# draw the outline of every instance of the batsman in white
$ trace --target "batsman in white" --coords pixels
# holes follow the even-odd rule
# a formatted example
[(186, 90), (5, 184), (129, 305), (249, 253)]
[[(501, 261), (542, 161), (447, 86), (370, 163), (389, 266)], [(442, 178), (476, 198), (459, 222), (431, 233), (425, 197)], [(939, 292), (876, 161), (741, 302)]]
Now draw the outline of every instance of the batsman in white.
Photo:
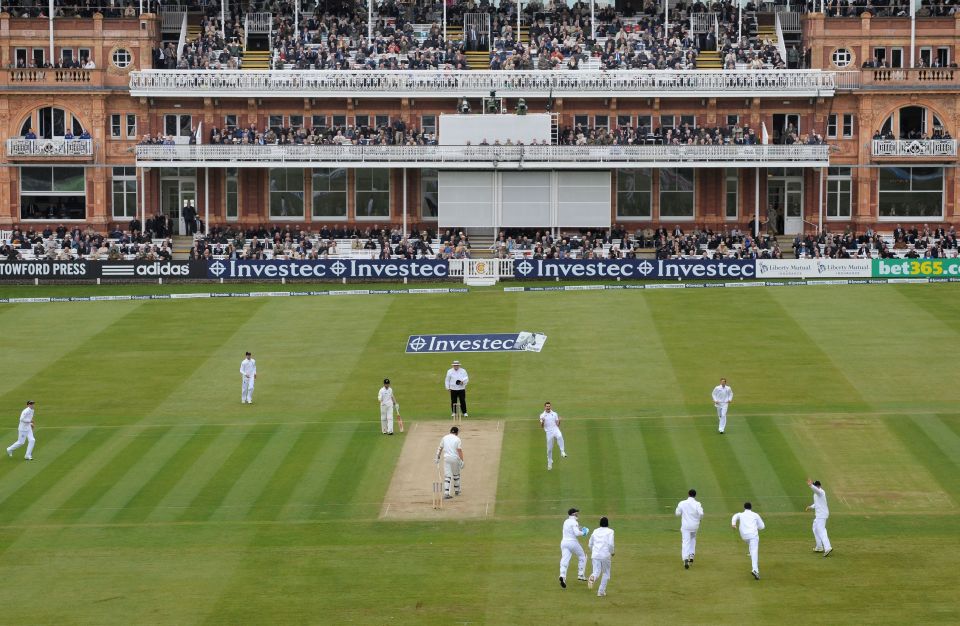
[(25, 460), (33, 460), (32, 455), (35, 444), (35, 438), (33, 433), (34, 425), (34, 401), (31, 400), (26, 403), (26, 407), (22, 410), (19, 421), (18, 428), (18, 440), (6, 449), (8, 456), (12, 457), (15, 450), (27, 443), (27, 448), (25, 456)]
[(248, 350), (240, 366), (240, 372), (242, 376), (242, 403), (248, 403), (252, 404), (252, 399), (256, 376), (257, 378), (256, 363)]
[(713, 389), (712, 398), (716, 408), (719, 421), (719, 433), (723, 434), (726, 426), (728, 405), (733, 402), (733, 395), (732, 388), (728, 386), (725, 378), (720, 378), (720, 384)]
[(733, 515), (731, 524), (734, 529), (738, 529), (738, 522), (740, 535), (743, 541), (747, 543), (752, 566), (752, 574), (756, 580), (760, 579), (758, 563), (759, 537), (759, 531), (765, 528), (762, 518), (757, 514), (752, 511), (752, 504), (749, 502), (744, 502), (744, 511)]
[(593, 565), (593, 570), (588, 582), (588, 588), (592, 589), (598, 577), (600, 581), (597, 596), (602, 597), (606, 596), (606, 589), (611, 575), (612, 557), (615, 553), (614, 532), (609, 526), (608, 517), (600, 517), (599, 527), (595, 529), (590, 537), (588, 544), (591, 549), (591, 558)]
[(458, 435), (459, 428), (455, 426), (450, 429), (449, 433), (443, 437), (437, 451), (436, 464), (440, 464), (442, 456), (445, 480), (445, 492), (444, 499), (451, 499), (451, 483), (453, 483), (454, 492), (457, 496), (461, 495), (461, 473), (464, 463), (464, 458), (461, 440)]
[(569, 563), (573, 554), (578, 556), (578, 580), (585, 581), (585, 571), (587, 559), (584, 551), (578, 539), (585, 534), (583, 528), (579, 525), (578, 516), (579, 510), (571, 507), (568, 511), (568, 517), (564, 522), (562, 527), (561, 554), (559, 582), (562, 588), (566, 588), (566, 579)]
[(547, 458), (547, 471), (551, 470), (553, 465), (553, 459), (552, 454), (555, 441), (559, 447), (562, 459), (566, 457), (564, 442), (562, 434), (559, 428), (560, 416), (552, 410), (552, 405), (549, 401), (544, 403), (544, 409), (539, 418), (540, 424), (546, 434)]
[(833, 552), (826, 528), (826, 523), (829, 516), (829, 510), (825, 490), (822, 489), (820, 481), (812, 481), (808, 478), (807, 483), (813, 492), (814, 502), (805, 510), (814, 510), (815, 516), (812, 529), (816, 541), (814, 552), (822, 552), (824, 557), (828, 556)]
[(679, 502), (674, 515), (681, 517), (682, 553), (684, 568), (688, 569), (694, 560), (696, 545), (696, 537), (701, 520), (704, 514), (702, 506), (696, 499), (696, 489), (690, 489), (686, 500)]
[(389, 378), (383, 379), (383, 386), (378, 393), (378, 400), (380, 408), (380, 415), (382, 434), (394, 435), (394, 422), (393, 415), (395, 407), (398, 404)]

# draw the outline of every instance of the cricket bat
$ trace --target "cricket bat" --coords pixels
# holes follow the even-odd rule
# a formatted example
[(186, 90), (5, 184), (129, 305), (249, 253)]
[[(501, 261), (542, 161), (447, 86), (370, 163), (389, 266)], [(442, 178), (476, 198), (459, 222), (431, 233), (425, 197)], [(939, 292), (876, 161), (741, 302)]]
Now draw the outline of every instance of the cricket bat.
[(399, 430), (401, 433), (404, 432), (404, 424), (401, 416), (399, 410), (399, 404), (397, 404), (396, 406), (395, 404), (396, 415), (398, 422), (399, 426)]

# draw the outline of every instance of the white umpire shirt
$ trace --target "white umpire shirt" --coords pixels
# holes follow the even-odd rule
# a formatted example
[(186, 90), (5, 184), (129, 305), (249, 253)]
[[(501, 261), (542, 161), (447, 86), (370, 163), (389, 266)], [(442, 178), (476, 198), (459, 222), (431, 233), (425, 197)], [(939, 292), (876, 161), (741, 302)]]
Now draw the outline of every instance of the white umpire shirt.
[[(458, 390), (465, 389), (469, 380), (468, 374), (464, 368), (460, 367), (459, 369), (450, 368), (447, 373), (445, 379), (445, 385), (448, 390)], [(462, 385), (458, 385), (456, 381), (462, 381)]]
[(680, 502), (677, 507), (675, 514), (681, 517), (681, 530), (697, 530), (704, 513), (701, 504), (693, 497), (689, 497), (685, 500)]
[(578, 520), (575, 516), (571, 515), (564, 521), (562, 529), (562, 541), (572, 540), (577, 541), (582, 534), (581, 528)]
[(827, 519), (829, 516), (829, 509), (827, 503), (827, 499), (825, 491), (821, 488), (811, 484), (810, 486), (814, 494), (813, 508), (814, 507), (816, 519)]
[(241, 363), (240, 370), (241, 374), (245, 377), (253, 378), (256, 373), (256, 365), (255, 360), (251, 358), (252, 359), (244, 359)]
[(29, 431), (33, 422), (34, 410), (33, 408), (28, 406), (29, 407), (24, 408), (20, 415), (19, 424), (19, 430), (24, 431)]
[(739, 520), (738, 527), (741, 537), (745, 540), (758, 537), (759, 531), (765, 528), (762, 518), (751, 510), (745, 508), (745, 510), (733, 516), (731, 523), (736, 526)]
[(395, 402), (393, 393), (393, 389), (389, 387), (382, 387), (378, 393), (378, 399), (381, 406), (394, 406)]
[(712, 398), (715, 403), (727, 404), (733, 400), (733, 394), (732, 389), (729, 385), (725, 386), (721, 385), (717, 385), (712, 392)]
[(460, 438), (456, 435), (452, 433), (449, 433), (442, 438), (441, 443), (442, 453), (445, 458), (452, 458), (459, 459), (459, 456), (457, 452), (462, 447)]
[(553, 433), (559, 431), (559, 425), (560, 417), (555, 411), (543, 411), (540, 416), (540, 421), (547, 433)]

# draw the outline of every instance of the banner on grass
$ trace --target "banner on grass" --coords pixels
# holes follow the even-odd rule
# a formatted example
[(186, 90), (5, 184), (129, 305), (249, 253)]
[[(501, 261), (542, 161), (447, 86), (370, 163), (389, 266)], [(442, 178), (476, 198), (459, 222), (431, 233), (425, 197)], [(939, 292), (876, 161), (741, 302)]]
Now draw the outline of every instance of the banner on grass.
[(867, 278), (872, 276), (872, 265), (870, 259), (761, 259), (756, 261), (757, 273), (757, 278)]
[(613, 279), (707, 279), (722, 278), (731, 279), (752, 278), (756, 276), (756, 262), (752, 260), (723, 260), (687, 259), (665, 260), (639, 259), (590, 259), (568, 260), (524, 259), (514, 263), (514, 279), (541, 279), (545, 278), (606, 280)]
[(178, 261), (88, 261), (82, 260), (58, 261), (32, 260), (30, 261), (10, 261), (0, 262), (0, 280), (30, 280), (35, 279), (60, 281), (67, 280), (119, 279), (195, 278), (207, 278), (207, 268), (203, 262)]
[(873, 277), (891, 278), (940, 277), (960, 276), (960, 259), (953, 258), (949, 259), (876, 259), (872, 261)]
[(407, 278), (433, 280), (448, 277), (448, 261), (428, 259), (404, 260), (349, 259), (325, 259), (319, 260), (217, 260), (208, 263), (208, 278), (268, 280), (293, 279), (334, 280), (347, 279), (377, 280), (395, 280)]
[(514, 352), (518, 351), (535, 352), (541, 352), (547, 338), (544, 333), (524, 332), (517, 333), (481, 334), (423, 335), (409, 335), (406, 347), (406, 353), (422, 354), (456, 352)]

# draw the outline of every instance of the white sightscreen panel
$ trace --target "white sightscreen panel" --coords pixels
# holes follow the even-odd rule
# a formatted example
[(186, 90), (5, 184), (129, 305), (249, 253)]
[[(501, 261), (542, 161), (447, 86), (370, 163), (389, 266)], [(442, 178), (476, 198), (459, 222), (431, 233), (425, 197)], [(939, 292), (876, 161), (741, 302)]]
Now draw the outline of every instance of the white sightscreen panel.
[(558, 227), (582, 227), (609, 228), (611, 224), (611, 177), (609, 171), (593, 172), (562, 172), (558, 177)]
[(502, 184), (501, 207), (501, 224), (506, 227), (549, 227), (551, 222), (550, 215), (551, 179), (550, 172), (502, 172), (501, 177)]
[(494, 172), (442, 171), (438, 171), (438, 226), (442, 228), (457, 227), (493, 227), (493, 182)]
[(531, 145), (536, 139), (536, 143), (551, 142), (551, 116), (547, 114), (530, 114), (521, 116), (509, 114), (485, 115), (471, 114), (473, 115), (440, 115), (438, 138), (440, 145), (480, 145), (484, 140), (492, 146), (497, 140), (503, 145), (509, 140), (515, 145), (521, 142), (525, 145)]

